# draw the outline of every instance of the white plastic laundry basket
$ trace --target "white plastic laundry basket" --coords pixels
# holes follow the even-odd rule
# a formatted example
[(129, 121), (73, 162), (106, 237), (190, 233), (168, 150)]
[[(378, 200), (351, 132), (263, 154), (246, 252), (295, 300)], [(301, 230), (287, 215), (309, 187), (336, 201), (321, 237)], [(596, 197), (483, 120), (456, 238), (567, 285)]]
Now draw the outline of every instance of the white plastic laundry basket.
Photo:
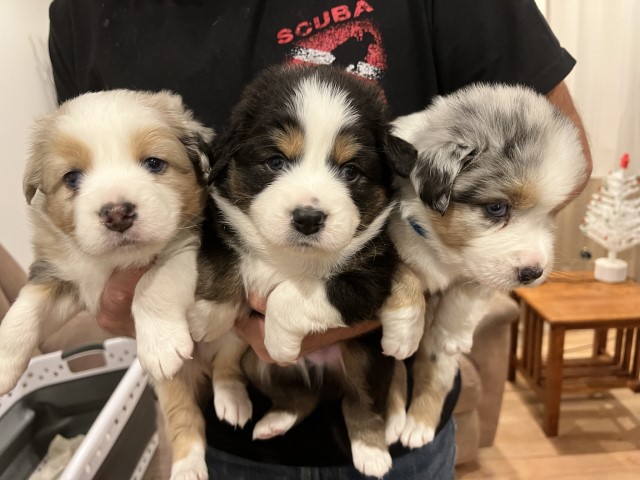
[(83, 433), (85, 437), (59, 478), (66, 480), (105, 479), (141, 479), (157, 446), (158, 439), (155, 427), (155, 398), (136, 356), (135, 340), (118, 338), (98, 344), (84, 346), (67, 352), (56, 352), (35, 357), (13, 391), (0, 397), (0, 480), (17, 480), (29, 477), (36, 469), (45, 467), (43, 460), (49, 444), (55, 435), (72, 436)]

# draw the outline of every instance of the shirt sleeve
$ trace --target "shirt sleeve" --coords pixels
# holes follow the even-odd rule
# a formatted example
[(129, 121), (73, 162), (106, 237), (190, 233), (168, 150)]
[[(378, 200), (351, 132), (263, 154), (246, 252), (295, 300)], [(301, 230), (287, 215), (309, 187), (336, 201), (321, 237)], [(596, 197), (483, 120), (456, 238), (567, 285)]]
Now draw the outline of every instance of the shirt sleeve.
[(80, 93), (77, 82), (74, 76), (73, 61), (74, 57), (72, 20), (67, 2), (63, 0), (56, 0), (51, 3), (49, 10), (50, 27), (49, 32), (49, 54), (51, 62), (58, 103), (60, 104), (67, 100), (78, 96)]
[(445, 94), (474, 82), (495, 82), (526, 85), (545, 95), (562, 81), (575, 65), (575, 59), (561, 46), (533, 0), (433, 0), (431, 4), (433, 25), (433, 48), (440, 93)]

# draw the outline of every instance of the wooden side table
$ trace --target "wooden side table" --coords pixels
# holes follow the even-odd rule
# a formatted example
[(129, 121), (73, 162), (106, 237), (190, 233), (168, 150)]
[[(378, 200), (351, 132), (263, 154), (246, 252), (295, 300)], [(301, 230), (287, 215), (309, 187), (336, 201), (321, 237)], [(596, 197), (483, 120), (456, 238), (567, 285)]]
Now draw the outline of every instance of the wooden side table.
[[(513, 382), (518, 370), (544, 403), (543, 428), (547, 436), (557, 436), (561, 392), (588, 393), (624, 387), (640, 392), (640, 284), (632, 281), (616, 284), (608, 284), (594, 280), (592, 272), (558, 272), (540, 287), (516, 289), (514, 295), (519, 301), (521, 309), (520, 323), (523, 327), (522, 346), (518, 352), (518, 322), (513, 323), (511, 339), (511, 350), (508, 379)], [(588, 358), (564, 359), (565, 331), (574, 329), (590, 329), (594, 331), (592, 352)], [(546, 364), (542, 359), (543, 331), (545, 322), (549, 326), (548, 349)], [(609, 329), (616, 329), (615, 344), (612, 352), (607, 351), (606, 341)]]

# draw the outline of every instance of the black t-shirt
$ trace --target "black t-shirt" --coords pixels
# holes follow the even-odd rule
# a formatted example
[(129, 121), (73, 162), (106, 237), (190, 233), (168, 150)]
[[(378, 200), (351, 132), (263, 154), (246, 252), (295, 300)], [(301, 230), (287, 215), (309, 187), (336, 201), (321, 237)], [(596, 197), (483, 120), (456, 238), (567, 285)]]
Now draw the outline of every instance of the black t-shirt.
[[(270, 406), (270, 400), (254, 389), (248, 388), (253, 407), (253, 417), (243, 429), (238, 429), (217, 420), (212, 401), (203, 408), (206, 420), (206, 432), (208, 444), (216, 448), (235, 455), (256, 461), (284, 465), (313, 466), (348, 465), (352, 463), (351, 448), (339, 401), (322, 402), (311, 415), (284, 435), (265, 441), (252, 441), (252, 433), (255, 422), (264, 416)], [(461, 385), (461, 379), (458, 371), (452, 390), (446, 397), (436, 434), (440, 432), (450, 419), (459, 396)], [(393, 457), (407, 454), (410, 450), (397, 443), (390, 447), (390, 452)]]
[[(265, 66), (281, 62), (336, 63), (353, 72), (380, 83), (394, 116), (412, 113), (425, 107), (436, 94), (445, 94), (476, 81), (528, 85), (542, 93), (547, 93), (569, 73), (575, 62), (559, 44), (532, 0), (288, 0), (154, 0), (118, 1), (54, 0), (50, 8), (50, 30), (49, 47), (59, 102), (86, 92), (119, 88), (159, 90), (169, 89), (181, 94), (198, 119), (220, 131), (246, 83)], [(238, 431), (218, 421), (210, 403), (205, 409), (208, 441), (212, 446), (247, 458), (280, 464), (321, 465), (350, 463), (350, 449), (338, 403), (322, 405), (311, 417), (281, 438), (258, 443), (251, 440), (252, 423)], [(440, 428), (450, 418), (460, 389), (459, 375), (443, 409)], [(267, 400), (253, 391), (254, 418), (259, 419), (269, 405)], [(391, 451), (399, 455), (403, 450), (396, 446)]]
[(380, 83), (395, 116), (412, 113), (426, 106), (435, 94), (445, 94), (475, 81), (526, 84), (545, 94), (565, 77), (575, 62), (558, 43), (532, 0), (277, 0), (163, 0), (109, 1), (55, 0), (50, 7), (51, 26), (49, 43), (59, 101), (63, 101), (87, 91), (121, 88), (160, 90), (171, 89), (181, 94), (200, 120), (218, 130), (223, 126), (244, 85), (265, 66), (284, 61), (329, 63), (335, 61)]

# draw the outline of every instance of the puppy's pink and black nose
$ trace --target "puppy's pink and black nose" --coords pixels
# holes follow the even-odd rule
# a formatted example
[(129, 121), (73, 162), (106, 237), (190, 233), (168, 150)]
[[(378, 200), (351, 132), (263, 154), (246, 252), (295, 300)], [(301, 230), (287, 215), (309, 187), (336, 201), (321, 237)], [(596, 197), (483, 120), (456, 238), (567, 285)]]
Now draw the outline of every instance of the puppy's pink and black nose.
[(110, 230), (122, 233), (132, 226), (137, 216), (135, 205), (129, 202), (117, 203), (119, 204), (109, 203), (103, 205), (99, 212), (100, 219), (104, 226)]
[(544, 270), (539, 266), (526, 266), (528, 267), (518, 268), (518, 278), (521, 283), (525, 285), (531, 283), (542, 276)]
[(319, 210), (312, 207), (299, 207), (294, 210), (292, 214), (292, 221), (295, 229), (305, 235), (310, 235), (318, 232), (323, 227), (326, 215), (322, 210)]

